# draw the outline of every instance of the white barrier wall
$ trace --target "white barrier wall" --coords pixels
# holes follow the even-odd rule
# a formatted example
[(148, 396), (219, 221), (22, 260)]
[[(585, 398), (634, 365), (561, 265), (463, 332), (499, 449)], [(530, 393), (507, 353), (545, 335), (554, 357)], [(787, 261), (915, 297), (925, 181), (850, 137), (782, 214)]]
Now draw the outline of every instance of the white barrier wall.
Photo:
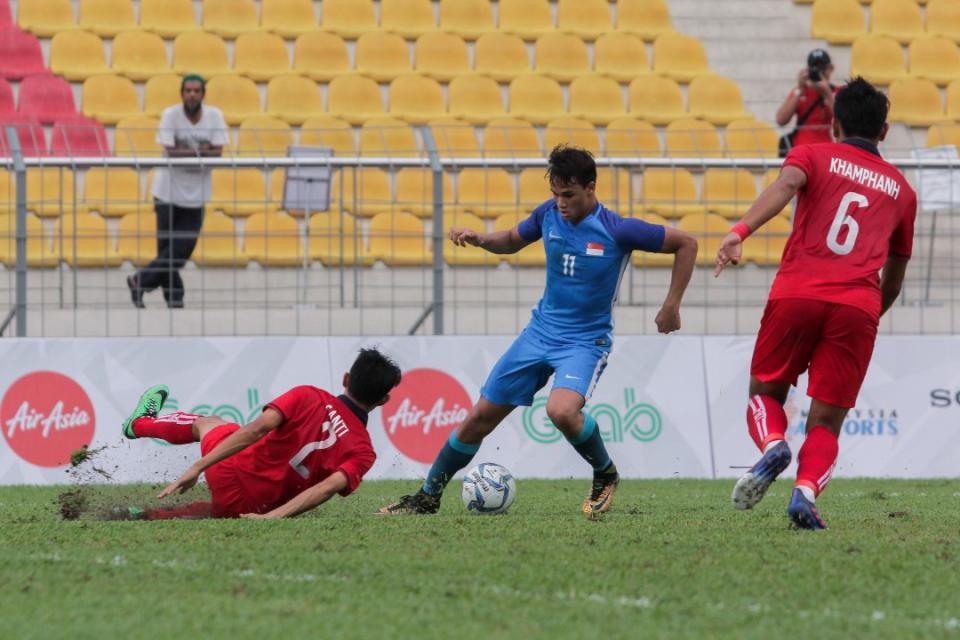
[[(376, 344), (398, 361), (406, 376), (388, 404), (371, 416), (369, 427), (379, 458), (368, 478), (422, 478), (439, 448), (473, 404), (489, 371), (513, 337), (465, 337), (297, 338), (29, 339), (0, 341), (0, 484), (65, 483), (70, 453), (83, 444), (102, 449), (94, 464), (118, 482), (158, 482), (176, 477), (198, 454), (198, 446), (166, 446), (151, 440), (127, 441), (120, 436), (120, 425), (145, 387), (162, 381), (172, 387), (168, 408), (215, 414), (243, 423), (258, 413), (264, 403), (297, 384), (314, 384), (336, 392), (359, 346)], [(744, 424), (751, 338), (641, 336), (620, 338), (588, 409), (595, 416), (614, 459), (625, 478), (737, 477), (757, 456)], [(960, 441), (960, 337), (881, 337), (863, 390), (844, 427), (836, 476), (957, 477)], [(530, 407), (519, 407), (483, 445), (477, 459), (500, 462), (520, 477), (587, 477), (589, 469), (545, 417), (546, 388)], [(792, 448), (799, 449), (808, 402), (804, 378), (787, 403)]]

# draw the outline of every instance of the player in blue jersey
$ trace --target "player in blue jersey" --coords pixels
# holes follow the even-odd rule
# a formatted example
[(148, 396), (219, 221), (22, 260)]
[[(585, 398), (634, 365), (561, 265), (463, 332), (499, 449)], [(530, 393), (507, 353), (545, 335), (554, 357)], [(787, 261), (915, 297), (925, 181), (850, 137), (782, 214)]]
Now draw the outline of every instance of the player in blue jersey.
[(547, 415), (594, 471), (592, 487), (581, 508), (589, 518), (608, 510), (619, 481), (617, 470), (606, 449), (594, 418), (582, 411), (607, 363), (612, 344), (612, 314), (622, 277), (632, 250), (675, 253), (671, 285), (655, 321), (661, 334), (680, 329), (679, 305), (694, 268), (697, 252), (696, 239), (676, 229), (622, 217), (600, 204), (596, 196), (596, 165), (590, 152), (561, 144), (550, 153), (548, 172), (553, 198), (537, 207), (528, 218), (511, 230), (486, 233), (460, 228), (450, 229), (450, 239), (459, 246), (475, 246), (497, 254), (513, 254), (542, 237), (548, 262), (545, 291), (526, 328), (495, 366), (481, 390), (481, 397), (458, 429), (453, 432), (435, 460), (421, 489), (379, 510), (383, 514), (436, 513), (442, 492), (453, 475), (471, 461), (483, 441), (517, 405), (531, 406), (535, 393), (553, 376), (553, 386), (548, 399)]

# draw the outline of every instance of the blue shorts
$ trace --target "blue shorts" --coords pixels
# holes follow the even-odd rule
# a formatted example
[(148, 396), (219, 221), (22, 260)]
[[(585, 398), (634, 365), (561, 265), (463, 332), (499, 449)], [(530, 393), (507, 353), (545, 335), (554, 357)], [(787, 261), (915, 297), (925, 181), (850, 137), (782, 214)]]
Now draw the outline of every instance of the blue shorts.
[(481, 395), (494, 404), (517, 406), (528, 406), (532, 404), (535, 394), (547, 383), (551, 374), (555, 374), (553, 388), (570, 389), (589, 399), (607, 363), (609, 353), (607, 349), (588, 344), (572, 345), (558, 345), (545, 340), (525, 329), (494, 366), (481, 390)]

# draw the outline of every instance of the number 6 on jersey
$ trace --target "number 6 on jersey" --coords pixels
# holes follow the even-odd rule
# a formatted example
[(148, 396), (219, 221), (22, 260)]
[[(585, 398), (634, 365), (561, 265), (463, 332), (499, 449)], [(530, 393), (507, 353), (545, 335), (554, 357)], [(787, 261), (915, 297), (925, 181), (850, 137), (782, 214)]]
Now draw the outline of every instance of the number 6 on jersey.
[[(869, 205), (867, 198), (861, 194), (854, 192), (847, 192), (843, 197), (840, 203), (827, 236), (827, 245), (830, 250), (839, 255), (847, 255), (852, 251), (859, 232), (859, 223), (847, 213), (855, 203), (859, 209)], [(848, 228), (848, 232), (843, 242), (839, 243), (839, 237), (844, 226)]]

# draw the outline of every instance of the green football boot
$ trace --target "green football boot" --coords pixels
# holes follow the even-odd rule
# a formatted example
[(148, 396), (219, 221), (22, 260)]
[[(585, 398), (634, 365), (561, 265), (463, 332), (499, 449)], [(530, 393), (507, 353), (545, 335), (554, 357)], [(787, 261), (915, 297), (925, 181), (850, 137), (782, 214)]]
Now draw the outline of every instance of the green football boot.
[(169, 394), (169, 388), (165, 385), (160, 384), (152, 386), (141, 395), (135, 409), (123, 423), (122, 427), (123, 435), (129, 439), (135, 439), (138, 437), (133, 430), (133, 424), (136, 419), (143, 417), (156, 417), (162, 408)]

